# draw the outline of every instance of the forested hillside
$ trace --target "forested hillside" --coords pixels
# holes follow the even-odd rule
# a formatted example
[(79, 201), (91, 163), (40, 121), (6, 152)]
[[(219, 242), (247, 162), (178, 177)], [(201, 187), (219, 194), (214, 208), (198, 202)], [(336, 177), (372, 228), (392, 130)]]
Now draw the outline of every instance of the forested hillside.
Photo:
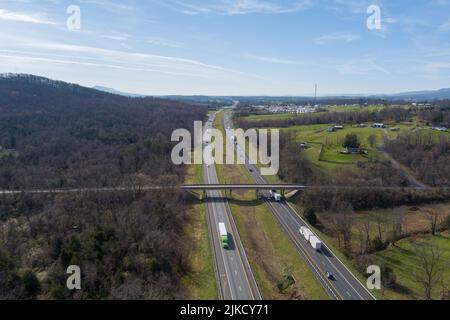
[[(187, 298), (180, 279), (191, 270), (188, 262), (189, 246), (184, 230), (188, 217), (189, 204), (184, 195), (177, 191), (146, 194), (132, 193), (101, 194), (76, 194), (52, 196), (0, 196), (0, 299), (107, 299), (164, 299)], [(194, 120), (202, 120), (206, 114), (206, 108), (177, 102), (149, 98), (132, 99), (37, 77), (25, 76), (0, 76), (0, 189), (89, 187), (139, 184), (175, 184), (184, 180), (184, 169), (171, 165), (170, 154), (172, 146), (170, 135), (176, 128), (192, 128)], [(82, 273), (82, 291), (69, 291), (66, 286), (66, 270), (69, 265), (79, 265)]]
[(5, 150), (15, 151), (0, 153), (0, 189), (39, 188), (98, 187), (129, 183), (128, 179), (135, 179), (137, 174), (149, 177), (168, 174), (178, 177), (184, 173), (171, 165), (170, 154), (173, 145), (170, 141), (172, 130), (179, 128), (192, 128), (194, 120), (201, 120), (206, 112), (206, 108), (177, 102), (148, 98), (129, 98), (110, 94), (78, 86), (37, 77), (24, 75), (0, 79), (0, 145)]

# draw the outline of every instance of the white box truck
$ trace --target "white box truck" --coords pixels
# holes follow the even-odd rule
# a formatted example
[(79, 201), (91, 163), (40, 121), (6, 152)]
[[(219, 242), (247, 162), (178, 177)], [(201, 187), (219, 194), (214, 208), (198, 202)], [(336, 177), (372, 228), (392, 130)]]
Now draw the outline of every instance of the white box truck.
[(315, 236), (311, 236), (309, 240), (310, 243), (313, 248), (314, 249), (318, 251), (320, 251), (322, 248), (322, 242)]
[(281, 202), (282, 196), (274, 190), (271, 190), (270, 193), (271, 198), (275, 200), (277, 202)]

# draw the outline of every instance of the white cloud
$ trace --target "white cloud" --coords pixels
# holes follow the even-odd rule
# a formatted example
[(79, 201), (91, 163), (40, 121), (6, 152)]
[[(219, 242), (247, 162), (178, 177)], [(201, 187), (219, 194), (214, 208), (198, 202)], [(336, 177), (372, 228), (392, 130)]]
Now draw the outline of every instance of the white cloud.
[(38, 24), (46, 24), (51, 25), (56, 24), (56, 23), (48, 19), (45, 14), (32, 14), (20, 12), (15, 12), (3, 9), (0, 9), (0, 20), (18, 22), (20, 22)]
[(323, 35), (313, 40), (316, 44), (321, 45), (331, 42), (342, 42), (349, 43), (357, 40), (361, 37), (360, 36), (355, 34), (343, 32), (336, 32), (324, 35)]
[(251, 59), (263, 62), (273, 63), (275, 64), (294, 65), (301, 65), (303, 64), (297, 61), (282, 59), (273, 57), (261, 56), (252, 54), (248, 54), (244, 57)]
[(21, 56), (21, 60), (32, 60), (40, 59), (49, 63), (69, 63), (73, 61), (80, 64), (85, 63), (93, 64), (91, 66), (99, 66), (119, 69), (151, 71), (169, 74), (179, 74), (203, 77), (214, 77), (218, 75), (242, 75), (252, 77), (258, 77), (258, 76), (216, 65), (206, 63), (192, 59), (135, 52), (130, 52), (93, 47), (52, 42), (37, 42), (27, 41), (16, 44), (23, 48)]
[(126, 41), (130, 38), (128, 36), (124, 35), (103, 35), (104, 38), (117, 41)]
[(132, 8), (133, 7), (118, 2), (107, 0), (79, 0), (80, 3), (90, 4), (95, 5), (106, 10), (117, 12), (120, 12), (126, 10), (131, 10)]
[(229, 15), (238, 15), (255, 13), (276, 14), (295, 12), (303, 10), (311, 6), (313, 2), (312, 0), (292, 0), (281, 3), (279, 1), (267, 0), (216, 0), (206, 3), (198, 1), (189, 1), (169, 0), (164, 2), (165, 5), (178, 12), (188, 15), (194, 15), (210, 13)]
[(344, 10), (344, 11), (349, 12), (355, 14), (366, 14), (367, 9), (369, 5), (374, 4), (372, 0), (363, 0), (365, 1), (359, 0), (333, 0), (331, 4), (328, 5), (328, 7), (336, 11), (340, 12)]
[(354, 75), (368, 75), (376, 73), (391, 74), (388, 70), (375, 62), (371, 59), (367, 58), (368, 59), (360, 59), (352, 60), (343, 64), (336, 66), (337, 71), (343, 74)]
[(158, 37), (151, 37), (146, 40), (146, 42), (152, 45), (167, 47), (174, 48), (182, 48), (185, 46), (181, 43), (165, 39)]

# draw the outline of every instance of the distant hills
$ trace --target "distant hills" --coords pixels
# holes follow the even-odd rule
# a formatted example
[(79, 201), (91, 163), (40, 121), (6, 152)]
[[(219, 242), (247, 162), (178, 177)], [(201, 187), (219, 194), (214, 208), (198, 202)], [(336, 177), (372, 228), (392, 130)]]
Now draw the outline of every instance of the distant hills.
[(444, 88), (446, 89), (434, 90), (424, 91), (406, 92), (393, 95), (376, 96), (382, 98), (384, 97), (388, 99), (399, 100), (422, 101), (442, 100), (446, 99), (450, 99), (450, 88)]
[(94, 86), (93, 89), (104, 92), (114, 94), (123, 96), (127, 97), (140, 98), (146, 97), (146, 95), (144, 95), (129, 93), (123, 92), (118, 90), (106, 87), (100, 86)]
[[(389, 94), (367, 95), (362, 94), (346, 95), (339, 95), (321, 96), (317, 98), (317, 102), (324, 102), (344, 100), (349, 101), (348, 103), (352, 103), (361, 99), (364, 99), (377, 102), (381, 100), (394, 101), (419, 102), (442, 100), (450, 99), (450, 88), (435, 90), (406, 92), (395, 94)], [(187, 96), (181, 96), (174, 95), (170, 96), (161, 96), (161, 98), (188, 102), (205, 103), (213, 103), (232, 104), (234, 100), (243, 102), (250, 101), (253, 103), (287, 103), (310, 102), (315, 98), (311, 96), (203, 96), (199, 95)]]
[[(218, 96), (196, 95), (162, 95), (153, 97), (157, 98), (213, 106), (230, 105), (235, 101), (242, 101), (240, 102), (250, 101), (254, 103), (270, 103), (274, 102), (287, 103), (310, 102), (314, 99), (312, 96)], [(373, 101), (383, 100), (392, 101), (420, 102), (450, 99), (450, 87), (437, 90), (419, 91), (404, 92), (396, 94), (385, 94), (367, 95), (361, 94), (349, 95), (339, 95), (321, 96), (316, 99), (320, 102), (329, 101), (348, 100), (348, 103), (362, 99)], [(92, 88), (88, 88), (77, 85), (27, 74), (12, 74), (0, 74), (0, 79), (27, 79), (32, 82), (41, 84), (45, 83), (55, 88), (60, 87), (68, 88), (92, 94), (93, 91), (112, 94), (130, 98), (140, 98), (151, 97), (146, 95), (123, 92), (115, 89), (102, 86), (96, 86)]]
[[(435, 90), (406, 92), (395, 94), (380, 94), (374, 95), (354, 94), (321, 96), (316, 99), (319, 101), (344, 100), (355, 100), (362, 99), (377, 100), (400, 101), (409, 101), (413, 102), (441, 100), (450, 99), (450, 88)], [(235, 101), (249, 101), (262, 103), (273, 102), (292, 103), (301, 101), (305, 102), (314, 100), (314, 97), (310, 96), (231, 96), (216, 96), (194, 95), (189, 96), (183, 95), (172, 95), (168, 96), (159, 96), (160, 98), (183, 101), (189, 102), (206, 103), (218, 102), (226, 104), (231, 104)]]

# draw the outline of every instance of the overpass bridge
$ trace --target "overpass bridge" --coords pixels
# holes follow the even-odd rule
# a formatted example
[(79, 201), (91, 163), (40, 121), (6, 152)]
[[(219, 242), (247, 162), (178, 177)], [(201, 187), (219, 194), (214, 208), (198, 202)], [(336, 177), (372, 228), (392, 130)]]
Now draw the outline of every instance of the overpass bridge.
[(199, 184), (197, 185), (186, 185), (179, 187), (183, 190), (190, 191), (203, 191), (203, 192), (212, 190), (217, 191), (225, 191), (244, 190), (246, 191), (251, 190), (260, 191), (275, 190), (279, 190), (284, 197), (286, 191), (297, 191), (309, 188), (309, 187), (304, 185), (282, 184), (213, 184), (203, 185)]
[(355, 188), (360, 190), (364, 189), (390, 191), (397, 190), (442, 190), (450, 192), (450, 187), (433, 188), (411, 187), (393, 187), (363, 186), (359, 187), (343, 186), (312, 186), (292, 184), (191, 184), (187, 185), (175, 185), (131, 186), (113, 187), (91, 188), (54, 189), (34, 189), (12, 190), (0, 190), (0, 195), (36, 194), (59, 194), (82, 193), (102, 193), (125, 192), (140, 192), (164, 190), (172, 190), (199, 191), (203, 192), (210, 191), (223, 191), (246, 190), (264, 191), (271, 190), (278, 190), (283, 196), (288, 191), (299, 191), (313, 189), (346, 189), (350, 190)]

